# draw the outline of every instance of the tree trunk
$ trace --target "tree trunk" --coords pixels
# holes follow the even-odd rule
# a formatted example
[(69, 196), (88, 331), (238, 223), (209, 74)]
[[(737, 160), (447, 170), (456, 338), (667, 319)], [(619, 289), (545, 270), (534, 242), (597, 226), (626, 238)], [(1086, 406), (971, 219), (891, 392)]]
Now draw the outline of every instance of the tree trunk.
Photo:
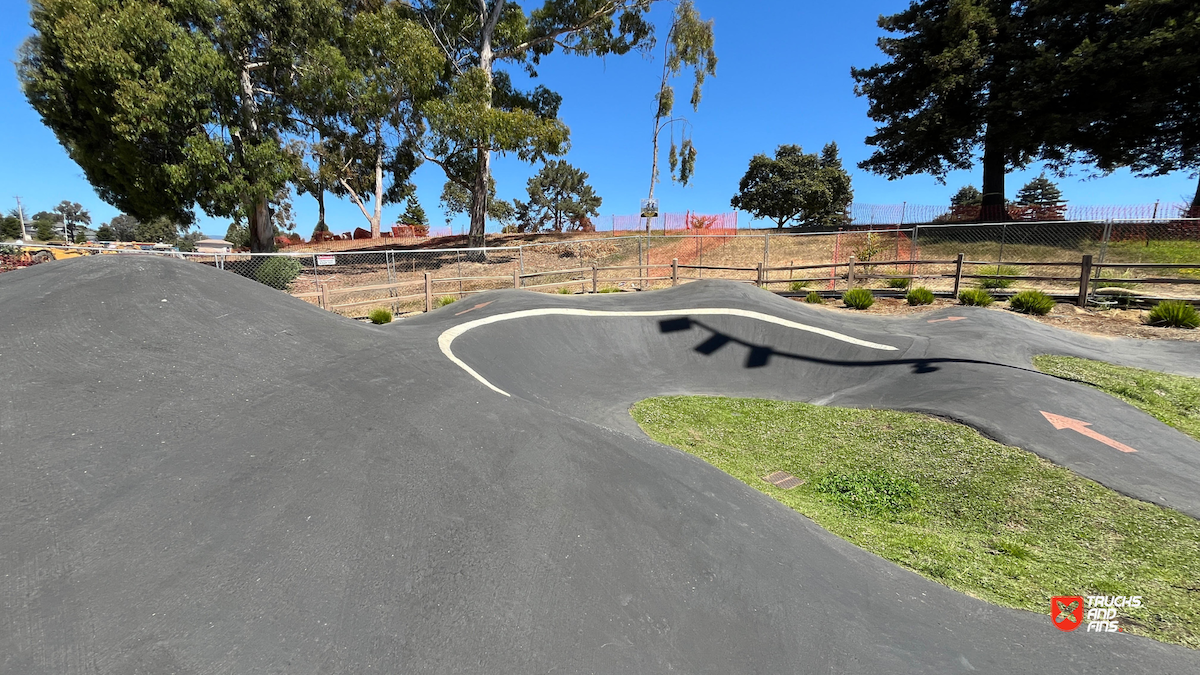
[(324, 225), (327, 229), (326, 216), (324, 194), (324, 188), (318, 187), (317, 192), (318, 210), (319, 208), (318, 226)]
[(982, 200), (980, 216), (981, 220), (987, 222), (1000, 222), (1008, 219), (1005, 204), (1005, 177), (1007, 165), (1005, 152), (999, 140), (985, 133), (983, 163)]
[[(484, 143), (477, 148), (478, 161), (470, 210), (470, 227), (467, 246), (474, 248), (483, 248), (485, 244), (485, 233), (488, 205), (490, 174), (490, 139), (484, 139)], [(490, 15), (486, 12), (486, 2), (479, 0), (481, 29), (480, 40), (480, 69), (485, 74), (488, 86), (488, 95), (484, 108), (491, 109), (491, 87), (493, 79), (493, 66), (494, 54), (492, 46), (493, 34), (503, 12), (507, 0), (496, 0)]]
[(1190, 206), (1188, 216), (1192, 218), (1200, 218), (1200, 177), (1198, 177), (1197, 189)]
[(377, 142), (375, 164), (375, 189), (373, 214), (370, 219), (371, 227), (372, 239), (378, 239), (381, 235), (381, 219), (382, 201), (384, 197), (383, 178), (383, 151), (381, 130), (377, 128)]
[(274, 248), (274, 230), (270, 215), (269, 201), (265, 196), (247, 207), (248, 227), (250, 236), (251, 252), (256, 253), (272, 252)]

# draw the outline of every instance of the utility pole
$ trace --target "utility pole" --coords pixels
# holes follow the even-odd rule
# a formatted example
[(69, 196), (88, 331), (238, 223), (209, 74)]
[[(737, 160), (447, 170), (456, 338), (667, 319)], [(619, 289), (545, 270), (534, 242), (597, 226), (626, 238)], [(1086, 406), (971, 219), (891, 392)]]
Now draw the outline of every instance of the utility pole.
[(22, 240), (27, 242), (32, 240), (26, 229), (26, 227), (23, 212), (23, 207), (21, 203), (21, 198), (17, 195), (16, 200), (18, 204), (18, 214), (21, 226), (21, 230)]

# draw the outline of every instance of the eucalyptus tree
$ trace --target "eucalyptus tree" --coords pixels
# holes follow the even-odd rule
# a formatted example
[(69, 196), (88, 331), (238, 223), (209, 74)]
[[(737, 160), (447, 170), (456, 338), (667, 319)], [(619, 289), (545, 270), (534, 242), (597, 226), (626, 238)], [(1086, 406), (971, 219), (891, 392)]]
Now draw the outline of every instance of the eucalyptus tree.
[(516, 91), (505, 71), (497, 69), (504, 63), (522, 67), (533, 76), (541, 59), (557, 50), (570, 54), (593, 56), (621, 54), (650, 45), (653, 29), (644, 17), (654, 0), (550, 0), (528, 13), (513, 0), (408, 0), (410, 6), (433, 34), (447, 61), (444, 94), (424, 107), (428, 127), (424, 156), (442, 167), (449, 181), (470, 192), (470, 245), (482, 247), (489, 202), (491, 153), (513, 153), (523, 161), (535, 161), (567, 151), (568, 128), (557, 117), (559, 97), (541, 86), (528, 94)]
[[(656, 109), (654, 121), (652, 171), (648, 198), (652, 200), (659, 177), (660, 133), (669, 127), (672, 131), (668, 161), (672, 179), (686, 186), (693, 175), (697, 153), (690, 137), (686, 132), (691, 123), (685, 118), (674, 116), (674, 88), (670, 82), (687, 68), (692, 70), (693, 84), (690, 102), (693, 111), (697, 111), (701, 98), (703, 84), (708, 76), (715, 76), (717, 61), (714, 49), (713, 20), (703, 21), (690, 0), (681, 0), (675, 7), (672, 23), (664, 44), (663, 72), (659, 90), (655, 97)], [(681, 124), (681, 138), (678, 147), (673, 131), (676, 122)]]
[(310, 51), (341, 32), (346, 14), (335, 0), (193, 0), (189, 2), (159, 2), (152, 0), (33, 0), (31, 14), (32, 35), (21, 48), (17, 71), (27, 98), (104, 200), (145, 222), (164, 216), (178, 223), (192, 223), (196, 206), (213, 216), (228, 217), (243, 213), (248, 221), (252, 251), (272, 250), (274, 242), (269, 200), (295, 176), (298, 158), (286, 148), (286, 138), (299, 130), (295, 104), (297, 66)]

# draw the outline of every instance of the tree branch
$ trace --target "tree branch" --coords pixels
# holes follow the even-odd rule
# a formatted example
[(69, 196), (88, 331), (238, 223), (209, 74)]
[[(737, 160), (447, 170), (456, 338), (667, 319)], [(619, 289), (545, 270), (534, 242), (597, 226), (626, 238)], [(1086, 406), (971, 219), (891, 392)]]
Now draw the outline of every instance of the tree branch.
[(583, 21), (575, 25), (561, 28), (550, 32), (545, 35), (497, 52), (495, 57), (497, 60), (516, 56), (538, 45), (552, 41), (557, 42), (558, 37), (580, 31), (590, 26), (597, 21), (607, 15), (626, 5), (626, 0), (618, 0), (607, 3)]

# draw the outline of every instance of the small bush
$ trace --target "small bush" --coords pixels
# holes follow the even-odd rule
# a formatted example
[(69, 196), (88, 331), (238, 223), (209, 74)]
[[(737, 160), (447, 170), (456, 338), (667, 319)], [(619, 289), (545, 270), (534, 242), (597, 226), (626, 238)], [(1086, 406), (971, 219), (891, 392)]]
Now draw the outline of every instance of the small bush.
[(869, 308), (874, 303), (874, 299), (873, 295), (869, 289), (861, 288), (855, 288), (847, 291), (843, 294), (842, 299), (845, 304), (850, 307), (861, 310)]
[(555, 291), (559, 294), (568, 295), (573, 295), (574, 291), (568, 287), (560, 287)]
[(1175, 300), (1161, 301), (1151, 309), (1145, 323), (1154, 326), (1176, 327), (1193, 329), (1200, 326), (1200, 315), (1194, 306), (1187, 302)]
[(393, 320), (393, 316), (392, 312), (384, 308), (378, 308), (371, 311), (368, 315), (368, 319), (374, 324), (385, 324), (389, 323)]
[(918, 484), (907, 478), (892, 475), (884, 471), (873, 470), (846, 474), (827, 474), (814, 485), (816, 491), (831, 501), (848, 509), (879, 514), (896, 514), (912, 509), (920, 503), (921, 493)]
[[(988, 265), (979, 267), (977, 274), (983, 275), (1018, 276), (1023, 275), (1024, 269), (1018, 266), (1006, 265)], [(1009, 279), (994, 279), (979, 279), (979, 287), (985, 289), (1007, 289), (1014, 285), (1015, 280)]]
[(912, 306), (932, 304), (935, 298), (932, 291), (925, 287), (916, 287), (908, 292), (905, 297), (908, 304)]
[(961, 291), (958, 298), (961, 304), (965, 305), (986, 307), (994, 302), (994, 298), (986, 290), (980, 289), (966, 289)]
[(621, 292), (621, 289), (616, 287), (604, 287), (597, 292), (602, 293), (617, 293)]
[[(900, 277), (890, 277), (885, 280), (887, 288), (896, 289), (900, 289), (907, 288), (909, 284), (909, 279)], [(883, 270), (882, 274), (891, 275), (901, 274), (900, 271), (893, 269)]]
[(1053, 309), (1056, 303), (1053, 298), (1040, 291), (1034, 290), (1028, 290), (1017, 293), (1009, 300), (1009, 307), (1015, 311), (1028, 314), (1045, 315)]
[(792, 281), (790, 284), (790, 291), (794, 293), (798, 293), (803, 291), (807, 286), (809, 282), (803, 281)]
[(820, 293), (816, 291), (810, 291), (806, 297), (805, 300), (806, 303), (817, 304), (823, 304), (824, 300)]
[(300, 274), (302, 267), (300, 262), (294, 258), (283, 256), (272, 256), (262, 263), (255, 272), (255, 279), (262, 284), (281, 290), (289, 290), (294, 280)]
[(453, 296), (439, 296), (434, 303), (437, 308), (443, 307), (449, 305), (453, 303), (458, 299)]

